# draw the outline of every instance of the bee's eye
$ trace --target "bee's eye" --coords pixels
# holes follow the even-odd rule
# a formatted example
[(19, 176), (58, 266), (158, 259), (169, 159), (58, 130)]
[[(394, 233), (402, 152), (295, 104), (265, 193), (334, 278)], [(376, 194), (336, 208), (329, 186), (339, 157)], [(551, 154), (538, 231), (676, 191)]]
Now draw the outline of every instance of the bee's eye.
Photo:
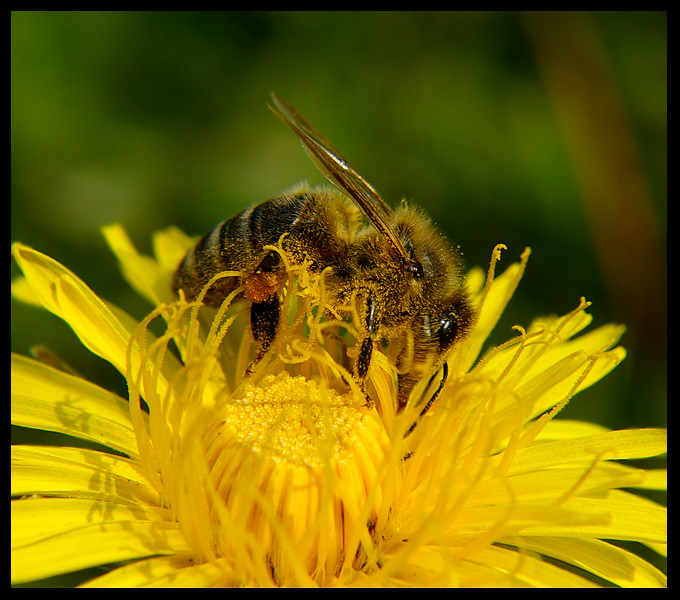
[(415, 278), (421, 278), (423, 275), (423, 268), (421, 264), (417, 261), (413, 261), (405, 264), (405, 270), (411, 274)]
[(440, 315), (439, 320), (439, 328), (438, 332), (439, 348), (440, 352), (450, 347), (456, 339), (458, 335), (458, 324), (456, 315), (449, 312), (445, 312)]
[(438, 318), (438, 323), (437, 336), (439, 343), (439, 353), (444, 352), (466, 336), (472, 327), (475, 317), (475, 313), (468, 300), (467, 296), (463, 291), (459, 291), (451, 299), (448, 304), (444, 306)]

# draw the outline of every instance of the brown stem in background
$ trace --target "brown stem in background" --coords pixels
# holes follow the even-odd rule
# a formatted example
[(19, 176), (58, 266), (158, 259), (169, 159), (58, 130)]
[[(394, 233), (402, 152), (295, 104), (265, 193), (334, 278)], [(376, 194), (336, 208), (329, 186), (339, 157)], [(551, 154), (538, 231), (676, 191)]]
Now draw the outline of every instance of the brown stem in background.
[(628, 325), (632, 337), (628, 345), (637, 346), (637, 360), (656, 362), (666, 354), (667, 303), (666, 258), (659, 235), (660, 229), (625, 108), (590, 14), (583, 12), (522, 12), (521, 17), (564, 140), (571, 163), (602, 272), (616, 315)]

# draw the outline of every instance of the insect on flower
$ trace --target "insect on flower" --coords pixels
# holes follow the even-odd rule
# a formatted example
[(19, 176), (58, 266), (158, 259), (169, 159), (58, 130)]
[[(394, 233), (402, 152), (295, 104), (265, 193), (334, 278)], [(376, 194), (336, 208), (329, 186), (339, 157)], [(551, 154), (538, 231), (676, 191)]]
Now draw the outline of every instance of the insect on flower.
[(422, 211), (403, 202), (393, 211), (374, 189), (298, 111), (273, 94), (273, 112), (294, 131), (319, 169), (338, 189), (312, 188), (304, 185), (245, 210), (217, 225), (189, 250), (174, 275), (173, 290), (183, 290), (187, 298), (195, 300), (216, 274), (234, 269), (243, 276), (217, 279), (203, 297), (206, 305), (217, 306), (240, 285), (243, 289), (239, 296), (250, 303), (250, 328), (258, 349), (248, 372), (264, 357), (276, 339), (282, 315), (280, 294), (285, 274), (279, 253), (266, 248), (282, 240), (282, 248), (295, 264), (306, 263), (312, 272), (324, 273), (328, 306), (337, 314), (351, 316), (348, 306), (353, 306), (358, 317), (358, 346), (352, 366), (353, 376), (363, 389), (375, 346), (383, 339), (400, 344), (397, 358), (399, 407), (404, 407), (416, 383), (426, 374), (432, 375), (443, 365), (442, 387), (447, 375), (445, 356), (469, 331), (476, 317), (462, 279), (462, 259), (459, 253)]

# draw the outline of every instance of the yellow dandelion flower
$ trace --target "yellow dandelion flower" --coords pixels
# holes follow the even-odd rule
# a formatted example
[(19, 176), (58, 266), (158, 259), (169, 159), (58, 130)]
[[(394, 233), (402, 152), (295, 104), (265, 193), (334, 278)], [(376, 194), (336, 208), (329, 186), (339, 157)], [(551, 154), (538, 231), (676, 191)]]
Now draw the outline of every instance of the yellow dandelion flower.
[[(373, 401), (369, 406), (343, 365), (346, 349), (340, 323), (322, 319), (323, 280), (297, 266), (285, 287), (283, 332), (251, 378), (242, 380), (254, 349), (245, 329), (242, 306), (226, 301), (218, 311), (171, 297), (170, 276), (191, 241), (174, 228), (155, 236), (155, 259), (139, 255), (119, 226), (104, 231), (129, 283), (156, 307), (141, 323), (95, 295), (76, 275), (49, 257), (18, 243), (12, 251), (25, 276), (12, 287), (16, 297), (41, 305), (67, 322), (86, 347), (112, 364), (127, 378), (129, 398), (119, 397), (71, 373), (27, 357), (12, 355), (12, 422), (23, 427), (58, 432), (96, 444), (96, 448), (12, 446), (12, 582), (22, 583), (96, 566), (107, 566), (107, 573), (85, 584), (95, 586), (580, 586), (665, 586), (664, 575), (643, 559), (611, 542), (634, 541), (665, 552), (666, 509), (633, 493), (636, 488), (664, 488), (665, 472), (635, 468), (622, 461), (655, 456), (666, 452), (666, 433), (661, 430), (610, 431), (590, 423), (559, 420), (556, 413), (579, 391), (597, 382), (626, 357), (618, 342), (624, 329), (611, 325), (582, 333), (591, 321), (585, 300), (567, 315), (539, 320), (480, 357), (482, 348), (522, 276), (528, 255), (495, 278), (496, 252), (486, 279), (480, 269), (470, 272), (467, 283), (479, 315), (471, 335), (449, 356), (447, 380), (426, 414), (416, 405), (396, 411), (395, 369), (388, 353), (376, 352), (365, 388)], [(421, 397), (433, 396), (425, 381), (416, 389)], [(150, 323), (163, 321), (162, 334), (152, 335)]]

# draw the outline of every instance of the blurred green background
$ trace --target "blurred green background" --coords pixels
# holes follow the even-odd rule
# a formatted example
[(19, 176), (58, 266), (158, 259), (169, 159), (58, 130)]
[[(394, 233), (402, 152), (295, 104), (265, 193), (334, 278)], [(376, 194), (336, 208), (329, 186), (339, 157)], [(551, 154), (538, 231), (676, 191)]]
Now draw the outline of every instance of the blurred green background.
[[(150, 253), (150, 234), (173, 223), (192, 235), (203, 234), (223, 219), (302, 180), (324, 183), (291, 132), (266, 109), (272, 89), (302, 111), (392, 204), (404, 196), (420, 204), (464, 251), (468, 266), (487, 266), (492, 246), (502, 242), (508, 246), (499, 270), (517, 258), (526, 245), (533, 249), (527, 273), (496, 334), (495, 343), (509, 338), (512, 324), (528, 325), (534, 316), (571, 311), (583, 295), (591, 301), (595, 324), (626, 322), (629, 357), (612, 375), (571, 402), (563, 416), (588, 418), (611, 427), (664, 425), (666, 416), (667, 13), (661, 12), (544, 13), (474, 12), (13, 12), (11, 16), (11, 241), (20, 240), (52, 256), (79, 274), (96, 292), (141, 318), (149, 309), (126, 285), (98, 229), (104, 224), (122, 222), (138, 248)], [(45, 343), (85, 376), (124, 395), (126, 386), (119, 375), (80, 346), (68, 327), (48, 314), (12, 301), (12, 350), (26, 354), (34, 344)]]
[[(612, 428), (665, 425), (667, 404), (666, 231), (667, 197), (667, 17), (665, 12), (536, 13), (480, 12), (12, 12), (11, 19), (11, 237), (43, 251), (69, 267), (98, 293), (139, 318), (150, 308), (127, 287), (99, 231), (102, 224), (122, 223), (139, 249), (149, 253), (152, 232), (173, 224), (196, 236), (250, 204), (268, 199), (299, 181), (324, 183), (290, 131), (265, 108), (272, 90), (301, 110), (392, 204), (404, 197), (418, 202), (464, 251), (468, 266), (486, 267), (494, 244), (507, 244), (499, 272), (529, 245), (533, 251), (526, 274), (492, 340), (497, 344), (510, 337), (512, 324), (527, 326), (536, 315), (570, 312), (584, 296), (593, 303), (594, 326), (613, 321), (627, 324), (628, 359), (603, 381), (576, 397), (562, 413), (564, 417), (589, 419)], [(115, 370), (83, 348), (67, 326), (49, 314), (12, 300), (11, 350), (27, 355), (33, 345), (44, 343), (90, 380), (126, 396), (125, 382)]]

